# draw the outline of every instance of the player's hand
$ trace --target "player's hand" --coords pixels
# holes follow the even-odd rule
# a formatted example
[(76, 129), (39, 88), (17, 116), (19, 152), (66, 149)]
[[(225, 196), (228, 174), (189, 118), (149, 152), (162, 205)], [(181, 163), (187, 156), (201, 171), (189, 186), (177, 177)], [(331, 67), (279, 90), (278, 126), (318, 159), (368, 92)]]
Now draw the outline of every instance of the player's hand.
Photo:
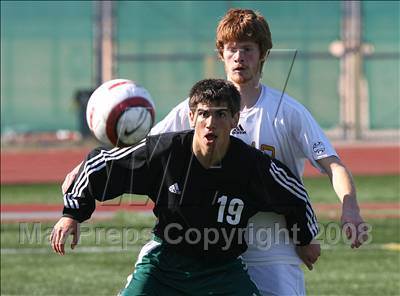
[(302, 260), (309, 270), (313, 270), (313, 265), (318, 259), (321, 253), (321, 250), (319, 242), (320, 241), (314, 240), (309, 244), (304, 246), (296, 246), (296, 251), (298, 255)]
[(61, 187), (62, 189), (62, 193), (65, 194), (72, 183), (75, 179), (83, 162), (82, 162), (78, 164), (72, 171), (67, 174), (65, 178)]
[(346, 203), (343, 203), (342, 213), (341, 220), (342, 228), (345, 233), (347, 238), (351, 241), (351, 248), (359, 248), (364, 242), (368, 240), (368, 230), (369, 232), (368, 226), (363, 219), (360, 214), (358, 207), (346, 206)]
[(73, 234), (73, 238), (71, 244), (71, 249), (74, 249), (79, 239), (79, 223), (75, 220), (71, 218), (67, 217), (63, 217), (54, 225), (50, 238), (51, 245), (53, 250), (57, 253), (61, 255), (65, 255), (65, 243), (67, 238), (69, 234)]

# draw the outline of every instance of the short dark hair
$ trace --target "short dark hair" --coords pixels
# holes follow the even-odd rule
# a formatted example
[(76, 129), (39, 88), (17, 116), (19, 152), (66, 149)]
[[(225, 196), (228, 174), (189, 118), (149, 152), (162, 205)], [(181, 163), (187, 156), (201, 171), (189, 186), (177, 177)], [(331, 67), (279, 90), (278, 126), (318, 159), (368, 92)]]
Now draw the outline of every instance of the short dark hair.
[(196, 109), (199, 103), (210, 104), (217, 104), (226, 103), (227, 106), (232, 115), (234, 115), (240, 111), (240, 105), (241, 97), (239, 92), (233, 83), (226, 80), (220, 79), (205, 79), (198, 82), (191, 88), (189, 96), (189, 106), (193, 113)]

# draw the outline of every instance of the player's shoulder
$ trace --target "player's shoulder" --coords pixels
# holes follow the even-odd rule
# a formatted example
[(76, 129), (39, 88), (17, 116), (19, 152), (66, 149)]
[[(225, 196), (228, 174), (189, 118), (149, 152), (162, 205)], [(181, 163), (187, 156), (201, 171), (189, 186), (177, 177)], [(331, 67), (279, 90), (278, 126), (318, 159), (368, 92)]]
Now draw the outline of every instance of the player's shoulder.
[(189, 98), (187, 98), (181, 102), (172, 109), (172, 111), (179, 113), (181, 113), (188, 114), (189, 108)]
[(233, 145), (236, 154), (237, 152), (240, 156), (240, 159), (245, 159), (250, 161), (245, 162), (251, 165), (253, 162), (251, 161), (256, 161), (260, 159), (264, 159), (265, 157), (269, 159), (269, 156), (264, 154), (263, 152), (258, 149), (254, 147), (249, 145), (237, 137), (231, 136), (231, 142)]
[[(188, 123), (189, 113), (190, 110), (189, 105), (189, 98), (187, 98), (181, 102), (173, 108), (167, 116), (166, 119), (168, 121), (173, 120), (171, 121), (176, 121), (178, 118), (178, 121), (184, 123), (182, 122)], [(189, 128), (184, 125), (184, 129)]]
[(268, 105), (269, 104), (277, 105), (281, 104), (280, 108), (284, 108), (288, 111), (298, 111), (302, 112), (306, 109), (303, 104), (291, 96), (286, 93), (285, 93), (282, 98), (282, 91), (280, 90), (275, 89), (267, 85), (263, 84), (262, 83), (264, 97), (268, 99), (263, 99), (263, 103)]
[(191, 140), (193, 136), (193, 130), (185, 130), (187, 131), (161, 133), (160, 134), (148, 136), (146, 139), (146, 144), (149, 150), (151, 150), (154, 156), (166, 153), (172, 149), (180, 146), (187, 145)]

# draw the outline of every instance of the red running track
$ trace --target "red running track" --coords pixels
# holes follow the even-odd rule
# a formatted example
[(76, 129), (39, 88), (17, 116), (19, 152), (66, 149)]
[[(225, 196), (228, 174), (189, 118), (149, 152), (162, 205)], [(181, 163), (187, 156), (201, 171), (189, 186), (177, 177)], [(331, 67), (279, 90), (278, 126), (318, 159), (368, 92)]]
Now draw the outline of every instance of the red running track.
[[(16, 184), (41, 183), (62, 182), (66, 174), (75, 166), (84, 159), (85, 155), (89, 152), (90, 148), (51, 149), (47, 149), (26, 151), (1, 151), (1, 184)], [(382, 146), (373, 145), (373, 146), (341, 147), (337, 147), (338, 154), (354, 175), (379, 175), (400, 174), (400, 145)], [(305, 176), (318, 176), (319, 172), (307, 163), (305, 170)]]

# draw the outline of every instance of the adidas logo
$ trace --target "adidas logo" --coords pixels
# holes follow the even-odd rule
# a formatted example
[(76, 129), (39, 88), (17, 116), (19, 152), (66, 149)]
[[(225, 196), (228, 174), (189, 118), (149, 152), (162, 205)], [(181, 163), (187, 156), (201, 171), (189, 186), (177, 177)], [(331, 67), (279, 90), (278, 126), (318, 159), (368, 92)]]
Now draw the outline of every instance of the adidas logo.
[(239, 134), (246, 134), (246, 132), (242, 126), (241, 125), (240, 123), (238, 126), (233, 129), (232, 129), (231, 133), (232, 135)]
[(181, 194), (181, 192), (179, 188), (178, 183), (174, 183), (173, 185), (169, 186), (169, 191), (172, 193), (177, 194)]

